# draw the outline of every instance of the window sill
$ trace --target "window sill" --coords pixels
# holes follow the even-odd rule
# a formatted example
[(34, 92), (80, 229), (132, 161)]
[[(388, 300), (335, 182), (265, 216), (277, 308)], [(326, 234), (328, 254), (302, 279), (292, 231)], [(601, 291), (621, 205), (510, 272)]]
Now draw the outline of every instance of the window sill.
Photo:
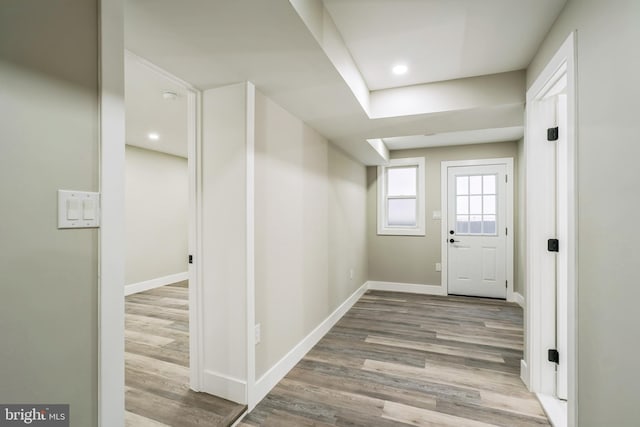
[(425, 236), (426, 234), (424, 230), (418, 229), (385, 228), (383, 229), (377, 229), (377, 235), (383, 236), (381, 235), (403, 236)]

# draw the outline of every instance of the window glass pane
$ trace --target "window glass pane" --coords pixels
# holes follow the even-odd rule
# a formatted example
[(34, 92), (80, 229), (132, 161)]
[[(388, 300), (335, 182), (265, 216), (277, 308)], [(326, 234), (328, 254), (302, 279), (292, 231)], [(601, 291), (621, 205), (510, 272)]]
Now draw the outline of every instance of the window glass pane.
[(464, 195), (469, 194), (468, 190), (469, 180), (468, 176), (459, 176), (457, 177), (456, 178), (456, 185), (457, 189), (456, 191), (457, 195)]
[(416, 210), (416, 199), (388, 199), (388, 226), (411, 226), (415, 227), (417, 225)]
[(410, 167), (405, 167), (387, 168), (387, 194), (390, 196), (416, 196), (417, 179), (416, 178), (417, 168), (414, 166)]
[(492, 214), (492, 215), (496, 214), (496, 196), (492, 195), (488, 196), (483, 196), (483, 213), (486, 214)]
[(469, 196), (458, 196), (457, 198), (456, 211), (457, 214), (468, 214), (469, 212)]
[(470, 213), (473, 214), (482, 214), (482, 196), (471, 196), (469, 197), (470, 201)]
[(487, 176), (483, 176), (483, 193), (486, 194), (496, 194), (496, 176), (494, 175), (485, 175)]
[(469, 232), (469, 216), (467, 215), (458, 215), (456, 219), (456, 232), (459, 234), (468, 234)]
[(494, 215), (484, 215), (483, 218), (483, 234), (496, 234), (496, 216)]
[(482, 216), (480, 215), (471, 215), (470, 218), (470, 224), (469, 222), (470, 229), (469, 233), (472, 234), (481, 234), (482, 230)]
[(470, 194), (482, 194), (482, 176), (471, 176), (469, 177), (470, 181)]

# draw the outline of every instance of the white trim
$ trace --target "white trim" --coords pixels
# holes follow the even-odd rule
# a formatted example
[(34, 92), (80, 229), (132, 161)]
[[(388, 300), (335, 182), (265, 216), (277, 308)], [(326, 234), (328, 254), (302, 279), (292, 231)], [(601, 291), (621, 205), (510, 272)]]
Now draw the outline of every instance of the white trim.
[(190, 279), (189, 278), (189, 272), (183, 272), (148, 280), (131, 284), (125, 286), (124, 291), (125, 296), (153, 289), (175, 283)]
[(509, 297), (508, 295), (507, 301), (517, 303), (521, 308), (525, 309), (525, 300), (523, 296), (519, 293), (514, 291)]
[(321, 323), (292, 349), (287, 354), (256, 381), (253, 395), (255, 399), (255, 404), (259, 403), (271, 390), (327, 333), (349, 310), (367, 290), (369, 287), (369, 281), (359, 288)]
[(207, 391), (207, 393), (236, 402), (245, 403), (247, 394), (247, 385), (246, 381), (229, 376), (210, 370), (205, 369), (202, 376), (202, 388)]
[(368, 289), (380, 291), (398, 292), (429, 295), (446, 295), (446, 291), (443, 287), (438, 285), (416, 284), (394, 282), (372, 281), (367, 282)]
[[(404, 158), (392, 159), (385, 165), (378, 166), (377, 187), (377, 235), (425, 236), (426, 213), (425, 208), (426, 191), (425, 172), (425, 157), (414, 157), (412, 158)], [(387, 209), (386, 202), (387, 198), (386, 189), (386, 179), (387, 169), (401, 166), (417, 166), (417, 185), (416, 190), (417, 212), (417, 223), (416, 227), (393, 227), (387, 226)]]
[(527, 360), (529, 368), (529, 386), (531, 391), (549, 393), (555, 381), (555, 369), (546, 362), (546, 343), (555, 342), (555, 322), (548, 321), (556, 305), (548, 303), (555, 293), (550, 291), (543, 285), (547, 281), (541, 276), (544, 272), (551, 273), (544, 258), (546, 250), (542, 243), (547, 237), (543, 229), (548, 213), (535, 207), (544, 205), (546, 193), (538, 188), (549, 173), (555, 173), (555, 169), (543, 161), (535, 161), (540, 148), (535, 145), (541, 140), (534, 132), (536, 117), (535, 111), (538, 101), (559, 77), (562, 69), (566, 68), (567, 84), (567, 133), (568, 161), (567, 168), (570, 193), (568, 207), (569, 240), (565, 247), (569, 248), (568, 259), (568, 287), (567, 291), (568, 349), (566, 357), (568, 364), (568, 426), (573, 427), (579, 425), (577, 405), (578, 399), (577, 377), (578, 359), (576, 338), (578, 329), (577, 316), (577, 236), (576, 224), (578, 224), (577, 199), (577, 139), (576, 68), (575, 51), (576, 34), (572, 32), (555, 54), (527, 92), (527, 131), (525, 137), (526, 169), (527, 269), (527, 317), (525, 335), (527, 339)]
[(529, 387), (528, 380), (529, 382), (529, 371), (528, 366), (525, 360), (521, 358), (520, 365), (520, 378), (527, 388)]
[(444, 290), (445, 294), (448, 294), (448, 232), (447, 228), (448, 224), (448, 167), (455, 167), (497, 165), (505, 165), (508, 178), (506, 183), (507, 197), (508, 202), (506, 207), (507, 223), (508, 232), (506, 238), (506, 268), (507, 292), (506, 297), (507, 301), (515, 301), (514, 290), (514, 237), (515, 233), (514, 222), (514, 183), (515, 179), (514, 172), (514, 162), (513, 158), (494, 158), (492, 159), (482, 159), (468, 160), (446, 161), (441, 162), (441, 266), (441, 285)]
[(201, 95), (199, 91), (188, 90), (188, 159), (189, 181), (189, 239), (188, 244), (189, 254), (193, 256), (193, 263), (188, 265), (189, 273), (189, 354), (190, 388), (195, 391), (200, 391), (202, 382), (202, 369), (204, 357), (203, 312), (203, 287), (202, 274), (199, 261), (202, 253), (201, 245), (202, 215), (202, 187), (201, 146)]
[(177, 85), (182, 87), (187, 90), (193, 92), (198, 92), (199, 90), (189, 82), (185, 81), (163, 69), (155, 64), (144, 58), (126, 49), (125, 50), (125, 57), (129, 60), (133, 60), (144, 66), (154, 72), (172, 82)]
[(101, 212), (98, 249), (99, 298), (98, 305), (98, 425), (102, 427), (123, 427), (125, 410), (124, 399), (124, 307), (123, 288), (125, 281), (125, 221), (124, 198), (125, 144), (124, 67), (124, 9), (122, 0), (101, 0), (99, 6), (99, 133)]
[(246, 95), (246, 304), (247, 328), (246, 339), (247, 350), (246, 354), (247, 364), (247, 393), (245, 398), (248, 406), (248, 411), (252, 410), (258, 402), (255, 396), (255, 334), (254, 330), (255, 320), (255, 108), (255, 87), (251, 82), (247, 82)]
[(539, 393), (535, 393), (548, 419), (553, 427), (567, 427), (568, 423), (567, 414), (568, 416), (567, 407), (567, 401), (556, 399), (555, 397)]

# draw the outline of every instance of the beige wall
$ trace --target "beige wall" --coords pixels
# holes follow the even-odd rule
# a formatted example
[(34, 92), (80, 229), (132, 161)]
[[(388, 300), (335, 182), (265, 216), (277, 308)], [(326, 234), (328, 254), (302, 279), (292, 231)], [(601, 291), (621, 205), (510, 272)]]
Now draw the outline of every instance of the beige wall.
[(93, 229), (57, 230), (57, 189), (98, 191), (98, 43), (97, 2), (90, 0), (46, 1), (31, 0), (5, 0), (0, 7), (0, 195), (0, 282), (2, 293), (0, 302), (0, 403), (70, 403), (72, 427), (97, 426), (97, 345), (98, 231)]
[[(255, 260), (256, 323), (261, 323), (262, 340), (256, 347), (256, 375), (258, 379), (317, 326), (352, 293), (366, 281), (365, 188), (365, 167), (349, 158), (308, 126), (257, 91), (256, 95), (255, 160)], [(350, 280), (349, 269), (354, 269), (354, 277)]]
[(640, 208), (637, 186), (640, 180), (637, 163), (640, 158), (638, 115), (640, 111), (640, 57), (637, 50), (640, 37), (640, 2), (636, 0), (570, 0), (550, 32), (528, 70), (528, 87), (532, 84), (543, 68), (571, 31), (577, 29), (577, 56), (578, 142), (577, 146), (578, 192), (578, 281), (577, 285), (578, 335), (578, 420), (580, 427), (601, 426), (636, 426), (640, 417), (640, 374), (637, 358), (639, 352), (637, 304), (640, 299), (637, 266), (640, 256), (637, 243), (640, 239), (640, 230), (636, 227), (624, 227)]
[(162, 277), (187, 271), (188, 243), (188, 174), (187, 159), (163, 153), (126, 145), (125, 193), (126, 229), (126, 285)]
[(377, 210), (376, 206), (377, 194), (377, 167), (367, 167), (367, 213), (368, 217), (367, 221), (369, 280), (441, 286), (441, 273), (435, 271), (435, 264), (441, 261), (441, 220), (432, 220), (432, 212), (441, 210), (441, 161), (510, 157), (517, 159), (517, 146), (515, 142), (498, 143), (395, 151), (391, 152), (391, 158), (414, 157), (425, 157), (426, 201), (426, 236), (399, 236), (377, 235)]

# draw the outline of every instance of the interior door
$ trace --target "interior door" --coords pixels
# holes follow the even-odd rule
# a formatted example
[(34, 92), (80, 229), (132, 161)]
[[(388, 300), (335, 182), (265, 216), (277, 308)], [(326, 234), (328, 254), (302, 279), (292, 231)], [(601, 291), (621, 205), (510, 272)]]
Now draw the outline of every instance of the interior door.
[(447, 228), (449, 233), (446, 237), (448, 242), (447, 264), (448, 293), (452, 294), (506, 299), (507, 284), (506, 279), (506, 232), (507, 209), (506, 172), (506, 164), (449, 167), (447, 185)]
[(568, 344), (568, 315), (567, 311), (568, 303), (568, 250), (569, 236), (568, 209), (569, 193), (567, 169), (568, 155), (567, 126), (567, 98), (564, 92), (565, 82), (558, 82), (563, 89), (560, 93), (547, 99), (556, 118), (556, 125), (559, 129), (555, 155), (556, 159), (556, 237), (560, 243), (555, 257), (556, 269), (556, 348), (559, 354), (559, 359), (556, 368), (556, 397), (566, 400), (568, 396), (568, 366), (567, 362)]

